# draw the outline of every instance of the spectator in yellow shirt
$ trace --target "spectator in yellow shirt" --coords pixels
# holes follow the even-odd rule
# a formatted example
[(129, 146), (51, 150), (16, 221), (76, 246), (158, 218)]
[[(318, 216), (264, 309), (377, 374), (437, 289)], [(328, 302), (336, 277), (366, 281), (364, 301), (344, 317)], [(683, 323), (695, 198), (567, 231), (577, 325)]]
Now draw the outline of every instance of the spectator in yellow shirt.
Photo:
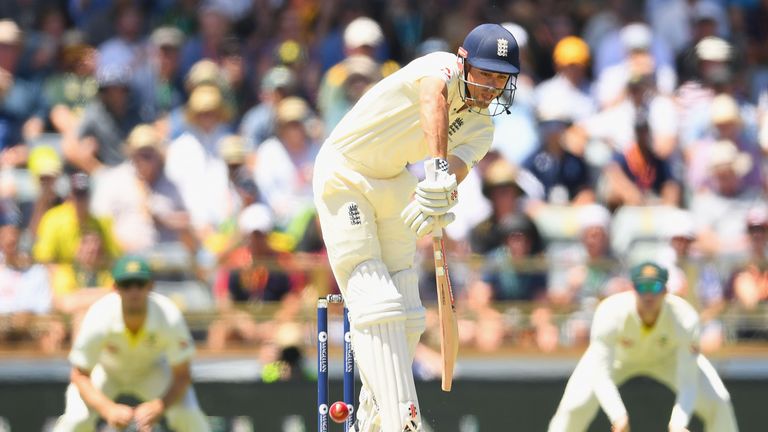
[(97, 232), (103, 243), (103, 248), (108, 262), (119, 254), (117, 243), (112, 232), (111, 223), (108, 219), (100, 219), (93, 216), (89, 210), (90, 196), (90, 179), (85, 173), (76, 173), (70, 177), (70, 193), (65, 202), (51, 209), (44, 214), (38, 227), (37, 238), (33, 248), (34, 258), (37, 262), (51, 264), (70, 264), (74, 261), (84, 232)]

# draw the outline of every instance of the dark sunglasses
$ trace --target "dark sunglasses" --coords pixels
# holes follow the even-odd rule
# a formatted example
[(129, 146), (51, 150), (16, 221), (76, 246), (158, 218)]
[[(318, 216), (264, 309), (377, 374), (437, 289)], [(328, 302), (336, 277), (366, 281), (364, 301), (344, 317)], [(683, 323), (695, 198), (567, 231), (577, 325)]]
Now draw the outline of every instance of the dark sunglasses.
[(133, 288), (143, 289), (148, 286), (149, 282), (144, 280), (126, 280), (118, 283), (117, 285), (118, 289), (125, 290)]
[(638, 293), (643, 294), (649, 293), (652, 294), (659, 294), (664, 291), (665, 287), (663, 283), (658, 281), (652, 282), (646, 282), (634, 283), (634, 288)]

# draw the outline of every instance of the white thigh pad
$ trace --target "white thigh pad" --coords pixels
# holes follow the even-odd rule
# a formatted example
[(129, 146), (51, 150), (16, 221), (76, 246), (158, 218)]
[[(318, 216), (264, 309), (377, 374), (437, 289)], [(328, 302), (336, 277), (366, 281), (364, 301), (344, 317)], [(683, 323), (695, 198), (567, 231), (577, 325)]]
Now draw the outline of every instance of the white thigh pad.
[(415, 429), (420, 422), (418, 403), (412, 372), (406, 334), (406, 315), (403, 296), (397, 290), (386, 267), (381, 261), (369, 260), (357, 266), (352, 273), (347, 288), (345, 298), (349, 311), (352, 330), (352, 342), (356, 360), (364, 380), (373, 394), (378, 405), (382, 431), (391, 432), (402, 431), (408, 427)]
[(402, 294), (406, 313), (406, 331), (408, 342), (409, 352), (412, 359), (421, 336), (426, 327), (426, 317), (425, 310), (420, 299), (418, 284), (418, 275), (416, 271), (412, 269), (407, 269), (392, 274), (392, 279), (399, 292)]

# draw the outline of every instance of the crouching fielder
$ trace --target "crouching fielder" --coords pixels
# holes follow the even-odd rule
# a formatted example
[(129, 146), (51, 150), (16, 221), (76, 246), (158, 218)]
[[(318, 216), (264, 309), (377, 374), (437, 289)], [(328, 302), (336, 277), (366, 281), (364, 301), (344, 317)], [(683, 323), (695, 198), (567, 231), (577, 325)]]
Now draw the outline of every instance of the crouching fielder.
[[(156, 422), (165, 417), (169, 427), (176, 431), (195, 432), (208, 432), (209, 427), (205, 416), (199, 407), (190, 382), (190, 361), (194, 352), (193, 341), (181, 313), (168, 298), (152, 293), (152, 275), (146, 261), (142, 258), (127, 256), (117, 262), (113, 271), (116, 290), (94, 303), (87, 312), (76, 337), (69, 358), (72, 365), (71, 382), (66, 391), (66, 409), (53, 428), (54, 432), (79, 432), (94, 431), (99, 417), (120, 430), (134, 423), (140, 431), (149, 431)], [(135, 408), (114, 402), (119, 395), (130, 395), (144, 401)]]
[(641, 375), (650, 377), (669, 387), (677, 395), (669, 423), (669, 432), (684, 432), (695, 410), (702, 417), (707, 432), (729, 432), (738, 431), (729, 394), (713, 367), (705, 357), (698, 352), (698, 317), (696, 311), (682, 298), (666, 293), (667, 271), (655, 264), (647, 262), (632, 268), (630, 275), (635, 291), (611, 295), (597, 307), (593, 322), (590, 344), (569, 380), (557, 411), (549, 426), (549, 432), (586, 432), (599, 406), (604, 410), (612, 424), (612, 432), (629, 432), (629, 419), (617, 387), (632, 377)]
[[(354, 431), (377, 432), (419, 431), (421, 421), (411, 368), (415, 348), (424, 329), (425, 314), (419, 296), (414, 262), (416, 236), (431, 233), (435, 225), (443, 226), (452, 220), (449, 210), (457, 201), (456, 187), (472, 166), (484, 156), (490, 147), (493, 131), (490, 116), (503, 112), (511, 104), (519, 63), (517, 42), (509, 32), (497, 24), (482, 24), (469, 33), (458, 56), (440, 51), (420, 57), (370, 88), (331, 133), (316, 158), (313, 181), (314, 197), (330, 262), (349, 311), (352, 328), (352, 343), (363, 383)], [(418, 183), (405, 167), (429, 157), (439, 177)], [(416, 200), (410, 200), (415, 190)]]

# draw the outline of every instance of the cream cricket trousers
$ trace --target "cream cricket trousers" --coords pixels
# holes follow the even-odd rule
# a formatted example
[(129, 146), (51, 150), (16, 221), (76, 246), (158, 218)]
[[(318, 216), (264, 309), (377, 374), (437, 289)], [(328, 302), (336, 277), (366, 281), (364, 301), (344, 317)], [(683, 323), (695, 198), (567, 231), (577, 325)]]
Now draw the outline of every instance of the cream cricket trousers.
[[(109, 398), (113, 400), (121, 395), (130, 395), (136, 397), (142, 401), (147, 401), (161, 397), (170, 384), (171, 378), (170, 370), (166, 368), (157, 368), (150, 373), (139, 379), (120, 381), (108, 376), (102, 367), (97, 365), (91, 373), (91, 380), (94, 386), (105, 394)], [(99, 414), (88, 407), (82, 399), (75, 385), (71, 384), (67, 387), (65, 412), (57, 421), (52, 432), (94, 432)], [(191, 385), (184, 396), (175, 404), (166, 410), (164, 416), (169, 427), (175, 431), (206, 432), (210, 430), (206, 417), (199, 406), (193, 389)]]
[[(594, 366), (586, 354), (579, 362), (569, 380), (556, 413), (549, 425), (548, 432), (583, 432), (587, 430), (600, 406), (593, 389), (593, 374)], [(706, 432), (737, 432), (738, 428), (728, 392), (711, 363), (701, 353), (696, 360), (699, 370), (698, 392), (694, 411), (702, 419)], [(638, 376), (646, 376), (654, 379), (665, 385), (676, 393), (676, 369), (673, 362), (657, 364), (653, 367), (640, 369), (635, 368), (613, 369), (612, 374), (613, 381), (619, 386), (631, 378)]]
[(399, 215), (409, 202), (417, 182), (417, 178), (405, 169), (397, 176), (386, 179), (371, 178), (360, 173), (327, 142), (321, 149), (315, 163), (313, 182), (314, 198), (330, 263), (339, 286), (344, 293), (351, 273), (358, 264), (371, 259), (382, 260), (391, 274), (412, 267), (415, 255), (416, 236), (402, 221)]

